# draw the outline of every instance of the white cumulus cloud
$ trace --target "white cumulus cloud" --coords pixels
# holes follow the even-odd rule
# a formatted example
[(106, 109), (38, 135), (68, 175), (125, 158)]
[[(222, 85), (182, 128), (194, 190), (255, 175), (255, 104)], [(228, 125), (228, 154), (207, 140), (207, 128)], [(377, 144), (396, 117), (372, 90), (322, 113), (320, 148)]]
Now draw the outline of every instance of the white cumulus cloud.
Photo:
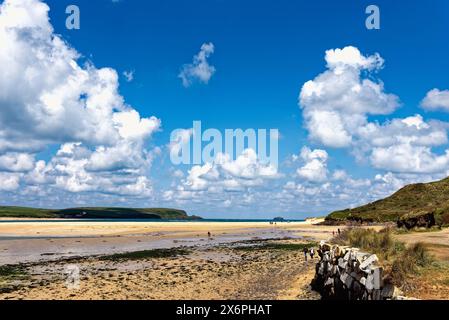
[(206, 198), (221, 198), (228, 193), (238, 193), (242, 195), (247, 203), (252, 196), (247, 192), (252, 188), (262, 187), (266, 181), (276, 179), (280, 177), (276, 167), (269, 164), (265, 164), (260, 162), (254, 149), (245, 149), (234, 161), (228, 154), (218, 153), (213, 162), (194, 166), (189, 170), (186, 178), (182, 179), (176, 190), (165, 193), (165, 198), (173, 200), (184, 200), (188, 199), (192, 200), (199, 199), (206, 201)]
[[(22, 172), (22, 175), (6, 176), (5, 190), (18, 189), (23, 182), (24, 188), (46, 186), (72, 192), (96, 191), (110, 194), (147, 195), (151, 187), (145, 173), (152, 160), (152, 152), (145, 149), (145, 143), (161, 126), (160, 120), (155, 117), (144, 118), (133, 108), (125, 103), (118, 91), (118, 73), (112, 68), (97, 68), (90, 62), (80, 63), (80, 54), (54, 32), (48, 16), (49, 6), (38, 0), (5, 0), (0, 7), (0, 104), (2, 111), (0, 115), (0, 171)], [(61, 145), (59, 151), (47, 161), (35, 161), (36, 154), (50, 145)]]
[(327, 167), (328, 153), (324, 150), (317, 149), (312, 151), (309, 147), (303, 147), (300, 154), (300, 157), (304, 163), (304, 165), (297, 169), (297, 175), (301, 178), (311, 182), (322, 182), (327, 180), (327, 176), (328, 172)]
[(423, 108), (430, 111), (441, 110), (448, 112), (449, 110), (449, 90), (440, 90), (435, 88), (428, 92), (423, 100), (422, 99), (421, 105)]
[[(299, 101), (306, 127), (309, 132), (310, 139), (326, 147), (341, 148), (348, 148), (358, 161), (368, 160), (377, 169), (399, 173), (419, 173), (426, 174), (447, 171), (449, 150), (438, 154), (432, 148), (447, 145), (447, 124), (436, 120), (426, 120), (418, 114), (404, 118), (395, 118), (381, 122), (368, 120), (370, 115), (389, 115), (399, 107), (399, 98), (393, 94), (385, 93), (383, 82), (372, 80), (374, 73), (383, 67), (384, 61), (379, 54), (364, 56), (356, 47), (344, 47), (346, 48), (326, 51), (327, 70), (304, 84), (300, 92)], [(430, 108), (443, 107), (446, 93), (436, 90), (429, 92), (422, 105)], [(319, 172), (319, 164), (316, 160), (312, 166)], [(305, 170), (303, 175), (313, 170)]]
[(362, 75), (362, 72), (374, 71), (380, 69), (383, 64), (383, 59), (377, 54), (370, 56), (363, 56), (356, 47), (347, 47), (342, 49), (328, 50), (325, 57), (328, 69), (314, 79), (305, 83), (300, 91), (299, 104), (303, 111), (303, 115), (306, 127), (312, 139), (329, 147), (346, 147), (351, 145), (354, 133), (359, 127), (366, 124), (368, 115), (378, 115), (389, 114), (399, 106), (398, 98), (394, 95), (385, 93), (383, 83), (374, 81)]
[(199, 53), (193, 57), (193, 62), (190, 64), (186, 64), (183, 66), (179, 76), (181, 79), (184, 87), (189, 87), (193, 82), (198, 81), (207, 84), (216, 71), (215, 67), (209, 64), (208, 59), (214, 52), (215, 49), (213, 43), (204, 43), (201, 48)]

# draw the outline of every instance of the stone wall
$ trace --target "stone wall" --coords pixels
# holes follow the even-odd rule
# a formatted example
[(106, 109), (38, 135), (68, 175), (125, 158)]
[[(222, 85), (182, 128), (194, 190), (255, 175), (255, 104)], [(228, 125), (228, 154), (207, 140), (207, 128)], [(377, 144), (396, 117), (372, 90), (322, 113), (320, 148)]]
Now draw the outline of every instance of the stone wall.
[(399, 289), (390, 284), (384, 282), (384, 275), (383, 268), (378, 265), (378, 257), (374, 254), (363, 252), (357, 248), (339, 246), (321, 242), (318, 251), (320, 259), (316, 266), (316, 272), (315, 277), (312, 283), (312, 288), (320, 293), (323, 299), (356, 300), (372, 300), (405, 299)]

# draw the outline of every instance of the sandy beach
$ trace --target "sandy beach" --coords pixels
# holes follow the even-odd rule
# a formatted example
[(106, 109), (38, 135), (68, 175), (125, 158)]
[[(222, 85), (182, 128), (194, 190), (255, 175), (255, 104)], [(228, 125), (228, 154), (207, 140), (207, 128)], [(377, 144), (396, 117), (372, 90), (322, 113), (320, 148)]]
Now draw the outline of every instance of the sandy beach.
[[(301, 222), (279, 222), (274, 225), (267, 222), (139, 222), (47, 221), (43, 222), (2, 220), (0, 224), (0, 266), (19, 270), (0, 278), (0, 299), (318, 299), (318, 295), (310, 290), (309, 285), (314, 273), (314, 264), (305, 261), (301, 250), (294, 246), (309, 245), (316, 241), (330, 239), (338, 227), (316, 226), (317, 220)], [(161, 257), (145, 257), (137, 259), (110, 259), (104, 258), (113, 255), (141, 251), (153, 253), (161, 250), (167, 254)], [(79, 271), (80, 283), (77, 289), (67, 287), (67, 267), (74, 267)], [(178, 249), (185, 253), (176, 254)]]
[[(203, 245), (207, 246), (244, 240), (258, 239), (293, 238), (315, 240), (325, 240), (331, 238), (337, 227), (319, 226), (312, 224), (320, 221), (314, 220), (302, 222), (281, 222), (271, 226), (268, 222), (141, 222), (130, 222), (58, 221), (44, 222), (26, 221), (16, 222), (6, 221), (0, 222), (0, 265), (52, 260), (63, 258), (153, 249)], [(208, 238), (208, 231), (213, 236)]]

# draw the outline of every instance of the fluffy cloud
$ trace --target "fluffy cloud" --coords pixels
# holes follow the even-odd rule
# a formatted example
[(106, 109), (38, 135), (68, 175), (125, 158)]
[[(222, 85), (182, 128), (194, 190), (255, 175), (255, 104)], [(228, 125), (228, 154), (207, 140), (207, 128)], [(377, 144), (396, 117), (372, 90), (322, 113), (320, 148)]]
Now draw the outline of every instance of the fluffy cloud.
[(383, 147), (402, 144), (407, 144), (421, 146), (436, 146), (445, 144), (448, 142), (446, 129), (447, 125), (441, 122), (432, 120), (426, 123), (421, 115), (416, 115), (410, 117), (388, 121), (381, 125), (377, 123), (368, 123), (357, 131), (358, 136), (362, 142), (369, 142), (369, 144), (375, 147)]
[(32, 155), (24, 153), (7, 153), (0, 156), (0, 171), (22, 172), (31, 171), (34, 167), (34, 158)]
[(19, 187), (19, 183), (20, 179), (19, 175), (15, 174), (0, 172), (0, 182), (1, 180), (0, 187), (0, 191), (14, 191), (18, 189)]
[(347, 68), (362, 69), (371, 70), (381, 68), (383, 65), (384, 61), (378, 53), (371, 56), (363, 56), (357, 48), (350, 46), (341, 49), (327, 50), (325, 55), (325, 59), (327, 63), (327, 67), (332, 70), (335, 70), (336, 73), (343, 73)]
[[(116, 71), (110, 68), (97, 69), (91, 62), (79, 65), (80, 54), (55, 33), (49, 21), (47, 5), (37, 0), (5, 0), (0, 6), (0, 41), (2, 45), (0, 52), (0, 105), (2, 109), (0, 116), (0, 171), (24, 172), (21, 176), (8, 177), (7, 190), (12, 190), (20, 185), (20, 181), (37, 185), (46, 184), (71, 192), (95, 191), (128, 195), (147, 195), (151, 187), (145, 172), (151, 162), (152, 154), (144, 148), (145, 143), (160, 126), (160, 120), (154, 117), (142, 118), (137, 111), (125, 103), (118, 91), (118, 76)], [(49, 145), (62, 145), (57, 154), (46, 163), (42, 161), (35, 162), (35, 155)]]
[[(123, 99), (118, 93), (118, 78), (115, 70), (107, 68), (97, 69), (89, 63), (83, 68), (76, 63), (79, 54), (54, 33), (48, 19), (48, 6), (36, 0), (7, 0), (2, 4), (0, 19), (0, 38), (2, 45), (0, 56), (0, 85), (2, 89), (0, 96), (2, 111), (0, 118), (0, 147), (5, 151), (17, 149), (31, 149), (51, 143), (78, 141), (94, 144), (112, 145), (129, 137), (142, 139), (148, 137), (158, 125), (156, 119), (141, 119), (137, 112), (124, 104)], [(20, 142), (15, 146), (14, 141)]]
[(327, 50), (325, 58), (328, 70), (304, 84), (301, 90), (299, 100), (306, 126), (312, 139), (329, 147), (346, 147), (351, 145), (354, 132), (361, 126), (366, 124), (368, 114), (375, 115), (389, 114), (399, 106), (398, 98), (394, 95), (385, 93), (382, 82), (375, 82), (361, 75), (366, 72), (379, 70), (383, 64), (382, 58), (377, 54), (370, 56), (363, 56), (357, 48), (347, 47), (343, 49)]
[[(152, 184), (144, 174), (144, 167), (140, 166), (125, 165), (115, 168), (100, 168), (105, 170), (99, 170), (98, 166), (93, 168), (93, 164), (95, 164), (97, 152), (83, 147), (81, 143), (69, 143), (61, 146), (56, 155), (47, 163), (44, 161), (38, 161), (33, 170), (23, 175), (23, 179), (27, 184), (27, 186), (47, 186), (47, 188), (54, 188), (71, 193), (94, 192), (116, 195), (139, 197), (151, 197), (153, 190)], [(125, 154), (119, 156), (125, 156)]]
[(218, 153), (213, 163), (207, 163), (202, 166), (195, 166), (190, 170), (184, 186), (191, 190), (205, 190), (209, 188), (221, 188), (227, 190), (239, 190), (245, 187), (257, 186), (262, 184), (264, 179), (271, 179), (276, 177), (278, 173), (276, 168), (270, 165), (264, 165), (259, 162), (255, 151), (251, 149), (247, 149), (233, 161), (228, 154)]
[(192, 64), (187, 64), (183, 66), (179, 76), (182, 80), (183, 86), (188, 88), (193, 82), (198, 81), (207, 84), (216, 71), (215, 67), (210, 65), (207, 59), (214, 53), (214, 47), (213, 43), (204, 43), (201, 47), (200, 52), (194, 56)]
[[(369, 121), (369, 115), (387, 115), (393, 112), (399, 105), (399, 99), (395, 95), (386, 93), (382, 82), (372, 80), (374, 73), (382, 68), (384, 61), (378, 54), (367, 56), (362, 55), (358, 49), (353, 47), (326, 51), (327, 70), (312, 80), (305, 83), (300, 92), (299, 102), (303, 112), (303, 117), (311, 139), (327, 147), (340, 148), (351, 148), (351, 152), (360, 161), (369, 160), (375, 168), (400, 173), (434, 173), (446, 170), (449, 158), (449, 151), (439, 154), (434, 153), (431, 148), (447, 144), (447, 124), (434, 120), (425, 121), (420, 114), (401, 119), (388, 120), (383, 123)], [(422, 104), (429, 108), (444, 105), (445, 92), (432, 90)]]
[(267, 180), (272, 180), (278, 178), (279, 174), (276, 167), (269, 165), (262, 164), (258, 159), (255, 151), (251, 149), (247, 149), (233, 161), (227, 154), (219, 153), (213, 162), (195, 166), (190, 169), (186, 178), (182, 179), (175, 191), (169, 191), (165, 193), (165, 198), (173, 200), (182, 200), (200, 198), (206, 201), (206, 196), (219, 198), (229, 192), (233, 193), (235, 192), (245, 196), (248, 202), (251, 195), (247, 193), (250, 188), (262, 187)]
[(445, 111), (449, 111), (449, 90), (440, 90), (435, 88), (427, 93), (426, 96), (421, 103), (421, 106), (425, 109), (430, 111), (441, 110)]
[(409, 144), (402, 144), (398, 145), (394, 145), (386, 148), (374, 148), (370, 159), (375, 167), (381, 169), (389, 169), (395, 172), (418, 173), (437, 173), (446, 171), (449, 167), (449, 150), (446, 150), (445, 154), (441, 155), (437, 155), (432, 152), (430, 148), (421, 146), (413, 146)]
[(328, 153), (324, 150), (312, 150), (307, 147), (303, 147), (300, 154), (300, 158), (304, 161), (304, 165), (296, 170), (299, 177), (312, 182), (322, 182), (326, 180), (328, 171), (327, 168)]
[(367, 153), (370, 160), (375, 168), (396, 172), (407, 173), (433, 173), (445, 171), (448, 166), (448, 151), (441, 155), (436, 154), (432, 151), (432, 147), (444, 145), (448, 142), (446, 129), (447, 125), (439, 121), (431, 120), (426, 123), (420, 114), (402, 119), (394, 119), (381, 125), (374, 123), (369, 123), (359, 129), (358, 133), (359, 141), (357, 152), (362, 153), (362, 156)]

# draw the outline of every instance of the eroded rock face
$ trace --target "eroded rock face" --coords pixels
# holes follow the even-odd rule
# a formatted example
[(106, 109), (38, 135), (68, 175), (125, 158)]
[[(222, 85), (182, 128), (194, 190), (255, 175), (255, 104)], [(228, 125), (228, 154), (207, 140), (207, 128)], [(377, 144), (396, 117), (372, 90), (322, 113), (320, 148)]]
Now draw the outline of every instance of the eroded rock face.
[(420, 213), (414, 213), (406, 215), (402, 217), (398, 220), (397, 225), (400, 228), (405, 228), (409, 229), (418, 228), (430, 228), (436, 225), (434, 213), (432, 212), (424, 212)]

